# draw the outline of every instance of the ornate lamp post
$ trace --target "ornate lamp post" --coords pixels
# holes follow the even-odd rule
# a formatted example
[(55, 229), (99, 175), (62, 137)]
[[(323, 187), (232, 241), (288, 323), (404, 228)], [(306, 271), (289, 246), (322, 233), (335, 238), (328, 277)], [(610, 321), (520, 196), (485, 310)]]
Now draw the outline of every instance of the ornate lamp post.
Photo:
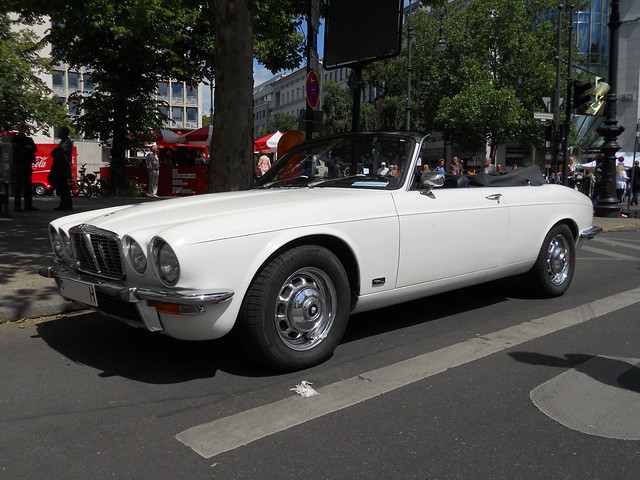
[(611, 0), (611, 6), (609, 20), (609, 62), (608, 75), (611, 89), (607, 96), (605, 108), (606, 119), (597, 131), (603, 138), (604, 143), (601, 148), (604, 158), (602, 166), (602, 170), (594, 212), (596, 217), (618, 217), (621, 207), (616, 196), (615, 185), (615, 154), (620, 148), (617, 142), (617, 138), (624, 130), (624, 126), (619, 126), (616, 118), (617, 110), (617, 99), (616, 92), (617, 88), (618, 46), (618, 30), (620, 25), (619, 0)]

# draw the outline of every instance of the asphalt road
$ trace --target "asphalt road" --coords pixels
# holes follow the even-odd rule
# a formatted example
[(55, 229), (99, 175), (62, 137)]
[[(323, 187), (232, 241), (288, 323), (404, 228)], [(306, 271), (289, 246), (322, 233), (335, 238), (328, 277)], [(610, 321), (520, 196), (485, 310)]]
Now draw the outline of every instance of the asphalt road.
[[(519, 279), (495, 282), (352, 317), (346, 336), (331, 360), (310, 370), (278, 376), (246, 360), (233, 339), (196, 343), (182, 342), (127, 327), (94, 314), (76, 314), (45, 322), (28, 322), (0, 324), (0, 479), (93, 479), (114, 478), (159, 479), (374, 479), (558, 479), (636, 479), (640, 470), (640, 341), (637, 322), (640, 299), (640, 235), (636, 232), (604, 233), (580, 251), (574, 282), (565, 296), (551, 300), (532, 299)], [(306, 380), (318, 394), (305, 398), (291, 390)]]

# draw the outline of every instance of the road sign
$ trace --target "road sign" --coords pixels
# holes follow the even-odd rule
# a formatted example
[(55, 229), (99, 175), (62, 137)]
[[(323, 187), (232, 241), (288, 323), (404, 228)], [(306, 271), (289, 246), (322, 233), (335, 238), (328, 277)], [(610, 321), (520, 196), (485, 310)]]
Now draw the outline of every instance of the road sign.
[(533, 117), (535, 118), (533, 119), (544, 120), (552, 120), (554, 119), (554, 115), (553, 113), (541, 112), (534, 112)]
[(310, 71), (306, 78), (306, 94), (307, 102), (311, 108), (315, 108), (318, 106), (320, 97), (320, 83), (318, 75), (315, 71)]

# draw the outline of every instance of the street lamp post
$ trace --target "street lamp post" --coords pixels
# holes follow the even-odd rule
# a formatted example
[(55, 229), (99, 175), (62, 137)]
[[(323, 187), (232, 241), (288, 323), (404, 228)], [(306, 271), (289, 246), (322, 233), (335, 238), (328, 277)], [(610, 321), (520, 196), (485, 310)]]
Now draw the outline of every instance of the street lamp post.
[(609, 20), (609, 63), (608, 74), (611, 88), (607, 96), (605, 109), (606, 119), (597, 131), (603, 138), (602, 152), (604, 156), (602, 171), (594, 212), (596, 217), (618, 217), (621, 209), (616, 196), (615, 185), (615, 154), (620, 148), (616, 138), (624, 131), (624, 127), (619, 125), (616, 118), (617, 110), (617, 99), (616, 92), (617, 88), (618, 46), (618, 32), (620, 24), (619, 0), (611, 0), (611, 6)]

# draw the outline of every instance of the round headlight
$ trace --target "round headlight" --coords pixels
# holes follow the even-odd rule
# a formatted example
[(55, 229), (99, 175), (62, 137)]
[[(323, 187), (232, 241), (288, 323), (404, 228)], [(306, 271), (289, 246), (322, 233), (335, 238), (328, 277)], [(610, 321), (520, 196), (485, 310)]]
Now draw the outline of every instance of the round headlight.
[(133, 239), (129, 237), (127, 238), (128, 250), (127, 255), (130, 262), (136, 272), (140, 274), (144, 274), (146, 270), (147, 265), (147, 261), (146, 256), (144, 251), (137, 241), (133, 240)]
[(60, 235), (53, 227), (50, 231), (50, 236), (53, 249), (57, 257), (62, 258), (64, 253), (64, 244), (63, 240)]
[(178, 281), (180, 274), (180, 266), (177, 257), (172, 249), (168, 244), (162, 242), (158, 245), (157, 252), (157, 261), (158, 273), (162, 281), (168, 285), (173, 285)]
[(70, 237), (64, 231), (60, 231), (60, 235), (61, 239), (64, 249), (68, 256), (72, 259), (74, 258), (73, 249), (72, 249)]

